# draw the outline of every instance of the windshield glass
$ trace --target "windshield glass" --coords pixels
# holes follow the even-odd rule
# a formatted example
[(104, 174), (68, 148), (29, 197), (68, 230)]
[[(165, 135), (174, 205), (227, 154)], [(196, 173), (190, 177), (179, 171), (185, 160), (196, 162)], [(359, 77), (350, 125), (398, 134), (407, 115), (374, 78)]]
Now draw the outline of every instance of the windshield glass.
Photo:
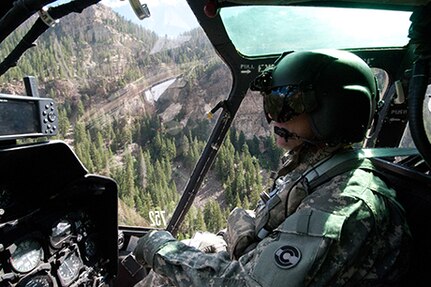
[(277, 54), (288, 51), (323, 48), (335, 48), (340, 49), (386, 47), (397, 47), (406, 45), (409, 41), (407, 36), (410, 23), (409, 19), (411, 12), (397, 11), (390, 11), (363, 9), (313, 7), (247, 6), (245, 7), (236, 7), (222, 8), (220, 14), (228, 35), (239, 52), (245, 55), (250, 56)]
[[(210, 120), (206, 114), (229, 95), (233, 82), (231, 72), (217, 54), (185, 1), (154, 1), (148, 4), (152, 16), (137, 24), (132, 19), (137, 17), (127, 10), (128, 1), (106, 1), (101, 2), (108, 5), (95, 5), (86, 9), (80, 14), (68, 15), (38, 39), (38, 45), (28, 50), (15, 66), (0, 77), (0, 93), (24, 95), (23, 76), (36, 76), (41, 96), (54, 99), (58, 108), (58, 138), (70, 145), (89, 172), (114, 178), (118, 184), (119, 194), (118, 218), (120, 224), (165, 229), (170, 220), (220, 112)], [(269, 174), (279, 168), (282, 150), (277, 147), (273, 134), (273, 128), (269, 126), (262, 111), (262, 96), (256, 92), (248, 92), (241, 104), (232, 126), (199, 190), (198, 194), (179, 231), (179, 238), (191, 237), (197, 230), (217, 231), (224, 228), (227, 216), (234, 207), (254, 208), (262, 190), (266, 190), (273, 184)], [(323, 11), (332, 11), (336, 9), (262, 7), (258, 19), (256, 7), (251, 6), (244, 8), (227, 8), (220, 11), (231, 38), (242, 53), (252, 55), (277, 53), (291, 49), (326, 48), (332, 44), (338, 47), (345, 47), (340, 43), (369, 47), (374, 38), (392, 47), (407, 44), (408, 13), (396, 12), (397, 23), (386, 26), (389, 18), (380, 17), (381, 23), (368, 21), (373, 13), (367, 14), (359, 25), (368, 28), (368, 40), (361, 38), (356, 26), (348, 27), (335, 21), (346, 21), (346, 15), (325, 20)], [(32, 17), (0, 45), (0, 59), (4, 59), (34, 23), (37, 17)], [(380, 91), (383, 96), (390, 84), (388, 72), (376, 69)], [(388, 30), (403, 23), (398, 36)], [(385, 11), (375, 11), (376, 15)]]
[[(114, 178), (118, 185), (118, 224), (157, 228), (165, 228), (171, 217), (216, 119), (208, 120), (206, 113), (227, 96), (232, 83), (230, 71), (217, 55), (185, 1), (154, 1), (148, 4), (151, 14), (150, 18), (138, 21), (128, 2), (115, 0), (92, 6), (80, 13), (72, 13), (38, 38), (38, 45), (26, 51), (16, 66), (11, 68), (0, 77), (0, 93), (22, 95), (26, 93), (22, 80), (25, 75), (36, 76), (41, 97), (51, 97), (58, 105), (58, 128), (57, 137), (69, 144), (89, 172)], [(36, 17), (32, 17), (0, 44), (0, 62), (4, 60), (35, 22)], [(186, 217), (184, 226), (192, 225), (202, 213), (207, 198)], [(66, 1), (58, 1), (53, 4), (58, 5)]]

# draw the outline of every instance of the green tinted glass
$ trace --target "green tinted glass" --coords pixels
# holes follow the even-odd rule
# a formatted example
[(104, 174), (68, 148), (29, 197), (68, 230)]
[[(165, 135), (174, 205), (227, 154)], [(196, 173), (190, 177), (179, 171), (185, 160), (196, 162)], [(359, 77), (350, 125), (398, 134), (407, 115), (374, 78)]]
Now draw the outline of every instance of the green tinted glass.
[(293, 51), (326, 48), (342, 49), (357, 48), (396, 47), (405, 46), (408, 42), (408, 29), (410, 25), (409, 18), (412, 12), (362, 9), (314, 7), (247, 6), (245, 7), (237, 7), (221, 8), (220, 15), (229, 36), (238, 51), (247, 56), (278, 54), (285, 51)]

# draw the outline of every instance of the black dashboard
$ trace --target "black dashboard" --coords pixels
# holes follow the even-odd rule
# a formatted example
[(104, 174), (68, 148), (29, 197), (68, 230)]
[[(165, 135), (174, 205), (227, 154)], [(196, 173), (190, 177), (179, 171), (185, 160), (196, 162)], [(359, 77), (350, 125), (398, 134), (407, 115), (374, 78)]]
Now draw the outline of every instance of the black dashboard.
[(117, 192), (117, 184), (109, 178), (89, 174), (69, 147), (64, 142), (55, 141), (28, 145), (0, 146), (0, 286), (35, 287), (78, 286), (110, 286), (117, 274), (118, 260)]

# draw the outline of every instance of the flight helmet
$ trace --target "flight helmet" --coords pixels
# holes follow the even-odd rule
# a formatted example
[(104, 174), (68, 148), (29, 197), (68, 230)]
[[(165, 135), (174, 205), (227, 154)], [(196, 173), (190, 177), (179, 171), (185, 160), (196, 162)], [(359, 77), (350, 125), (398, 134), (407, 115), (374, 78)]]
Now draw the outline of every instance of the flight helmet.
[(362, 59), (350, 52), (337, 50), (315, 50), (294, 52), (283, 55), (275, 62), (273, 67), (267, 69), (252, 82), (251, 90), (260, 91), (263, 97), (265, 115), (268, 121), (285, 122), (302, 113), (307, 113), (310, 117), (312, 129), (318, 140), (329, 143), (352, 143), (362, 141), (374, 115), (378, 94), (377, 85), (374, 75), (370, 68)]

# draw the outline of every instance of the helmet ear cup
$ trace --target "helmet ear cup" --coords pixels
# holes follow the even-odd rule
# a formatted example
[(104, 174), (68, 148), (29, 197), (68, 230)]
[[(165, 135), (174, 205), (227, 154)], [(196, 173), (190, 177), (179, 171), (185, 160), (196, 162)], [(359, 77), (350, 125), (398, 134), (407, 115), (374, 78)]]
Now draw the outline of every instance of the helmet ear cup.
[(348, 103), (344, 106), (343, 115), (348, 120), (343, 123), (353, 122), (353, 117), (358, 124), (352, 125), (344, 124), (340, 130), (342, 130), (341, 141), (344, 142), (358, 142), (364, 139), (366, 133), (371, 124), (371, 121), (374, 114), (372, 110), (374, 106), (372, 102), (373, 96), (368, 89), (362, 86), (356, 85), (351, 86), (345, 86), (343, 90), (345, 94), (343, 99), (349, 99), (355, 104)]
[(372, 71), (364, 61), (352, 53), (343, 51), (328, 51), (332, 55), (337, 55), (336, 59), (319, 71), (315, 78), (314, 85), (318, 103), (318, 107), (310, 113), (311, 120), (317, 137), (323, 141), (330, 143), (354, 143), (363, 140), (374, 116), (375, 103), (377, 94), (377, 87), (374, 75)]
[[(372, 105), (371, 101), (372, 97), (370, 91), (362, 86), (354, 85), (352, 86), (346, 86), (339, 90), (330, 94), (322, 94), (322, 101), (319, 109), (314, 112), (310, 113), (313, 128), (315, 133), (318, 138), (326, 142), (333, 143), (350, 143), (362, 141), (370, 124), (370, 120), (372, 116)], [(331, 97), (331, 99), (325, 101), (326, 97)]]

